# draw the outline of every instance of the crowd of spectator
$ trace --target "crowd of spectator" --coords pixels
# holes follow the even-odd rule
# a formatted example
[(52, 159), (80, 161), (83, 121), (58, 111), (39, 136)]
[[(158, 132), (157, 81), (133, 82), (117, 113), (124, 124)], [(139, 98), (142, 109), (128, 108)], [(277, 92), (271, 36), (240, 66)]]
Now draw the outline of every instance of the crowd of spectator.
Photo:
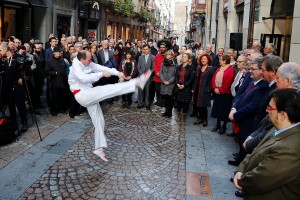
[[(176, 42), (176, 38), (157, 41), (151, 40), (135, 40), (125, 41), (108, 38), (100, 42), (95, 41), (91, 43), (81, 37), (68, 36), (57, 39), (53, 34), (49, 34), (49, 41), (44, 45), (38, 40), (31, 39), (28, 43), (23, 43), (17, 38), (2, 39), (0, 47), (1, 67), (3, 74), (3, 79), (1, 99), (2, 105), (8, 104), (10, 116), (17, 130), (24, 133), (28, 128), (25, 93), (29, 95), (32, 100), (30, 105), (35, 114), (40, 114), (39, 109), (43, 106), (41, 100), (44, 83), (46, 78), (46, 89), (47, 105), (50, 109), (51, 114), (55, 116), (59, 113), (68, 113), (72, 119), (81, 112), (79, 104), (75, 100), (68, 86), (68, 70), (77, 54), (80, 50), (90, 50), (93, 62), (111, 68), (115, 68), (124, 73), (126, 79), (120, 80), (116, 77), (102, 78), (93, 85), (115, 84), (119, 81), (128, 81), (150, 69), (154, 72), (143, 90), (138, 89), (137, 108), (149, 110), (154, 106), (159, 109), (164, 117), (172, 117), (172, 111), (175, 107), (177, 118), (184, 123), (189, 107), (193, 107), (190, 117), (196, 117), (194, 125), (208, 126), (208, 109), (213, 101), (210, 116), (217, 119), (216, 124), (210, 131), (235, 137), (240, 147), (238, 152), (233, 152), (234, 159), (227, 161), (231, 165), (238, 166), (243, 162), (243, 166), (252, 160), (245, 161), (245, 157), (255, 151), (255, 147), (260, 146), (272, 127), (279, 129), (270, 118), (270, 113), (276, 108), (271, 107), (270, 101), (278, 101), (281, 97), (274, 97), (273, 92), (282, 89), (292, 88), (296, 91), (300, 89), (300, 66), (295, 63), (284, 63), (280, 57), (274, 54), (275, 48), (273, 44), (266, 44), (263, 50), (260, 43), (254, 42), (252, 48), (244, 49), (240, 55), (232, 49), (218, 48), (214, 54), (212, 45), (208, 44), (203, 48), (200, 43), (190, 46), (183, 45), (180, 49)], [(238, 175), (233, 180), (238, 190), (236, 196), (250, 196), (254, 194), (250, 188), (255, 186), (254, 182), (243, 185), (246, 172), (245, 168), (240, 167)], [(129, 109), (132, 105), (132, 94), (124, 94), (122, 98), (122, 108)], [(270, 192), (271, 196), (278, 193), (278, 188), (283, 187), (278, 183), (276, 188), (269, 188), (264, 195)], [(16, 107), (19, 112), (22, 124), (20, 130), (16, 118)], [(299, 126), (299, 113), (290, 121)], [(228, 121), (232, 124), (233, 132), (227, 132)], [(108, 103), (113, 104), (116, 98), (108, 99)], [(295, 186), (294, 179), (290, 178), (290, 185)], [(273, 102), (279, 110), (279, 102)], [(299, 179), (299, 172), (294, 176)], [(297, 106), (292, 108), (299, 111)], [(299, 168), (299, 156), (297, 162)], [(296, 197), (300, 193), (295, 192)], [(255, 173), (252, 178), (256, 178)], [(258, 191), (256, 195), (261, 195)]]

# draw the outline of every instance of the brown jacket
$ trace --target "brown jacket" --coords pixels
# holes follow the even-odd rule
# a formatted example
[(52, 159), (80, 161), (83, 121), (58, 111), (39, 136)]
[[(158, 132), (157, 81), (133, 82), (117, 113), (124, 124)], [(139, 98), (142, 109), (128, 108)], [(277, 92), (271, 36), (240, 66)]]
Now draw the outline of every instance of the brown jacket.
[(300, 200), (300, 125), (297, 126), (293, 127), (270, 139), (270, 135), (275, 131), (273, 127), (259, 144), (253, 151), (252, 154), (249, 154), (240, 165), (237, 171), (244, 173), (238, 182), (245, 192), (245, 200), (287, 200)]

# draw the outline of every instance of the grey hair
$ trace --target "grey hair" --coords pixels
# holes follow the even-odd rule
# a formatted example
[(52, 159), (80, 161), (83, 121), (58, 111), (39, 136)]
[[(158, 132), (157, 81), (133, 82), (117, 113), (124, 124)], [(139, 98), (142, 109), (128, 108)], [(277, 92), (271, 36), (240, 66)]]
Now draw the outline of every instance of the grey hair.
[(274, 44), (270, 43), (267, 43), (265, 46), (266, 49), (267, 47), (270, 51), (274, 52), (275, 51), (275, 47)]
[(280, 68), (282, 69), (281, 72), (281, 76), (284, 78), (288, 78), (291, 82), (293, 87), (299, 90), (300, 90), (300, 65), (296, 63), (292, 62), (286, 62), (288, 63), (283, 63)]
[(246, 64), (247, 60), (247, 57), (246, 56), (242, 54), (243, 55), (238, 56), (242, 58), (243, 58), (243, 59), (245, 62)]
[(82, 42), (76, 42), (74, 46), (76, 47), (78, 45), (82, 45)]
[(273, 55), (268, 55), (264, 57), (264, 61), (266, 64), (266, 70), (269, 71), (277, 72), (278, 68), (283, 64), (283, 61), (281, 57)]
[(257, 64), (257, 65), (259, 68), (260, 70), (262, 68), (262, 64), (264, 60), (264, 58), (262, 57), (256, 57), (258, 58), (254, 58), (252, 61), (252, 64)]

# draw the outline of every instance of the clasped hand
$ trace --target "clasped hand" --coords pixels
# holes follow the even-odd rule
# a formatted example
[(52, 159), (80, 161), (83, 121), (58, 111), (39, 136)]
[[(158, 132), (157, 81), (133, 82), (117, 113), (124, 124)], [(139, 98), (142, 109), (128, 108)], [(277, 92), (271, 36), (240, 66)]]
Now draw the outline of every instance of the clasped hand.
[(177, 86), (179, 89), (183, 89), (184, 87), (184, 85), (177, 84)]

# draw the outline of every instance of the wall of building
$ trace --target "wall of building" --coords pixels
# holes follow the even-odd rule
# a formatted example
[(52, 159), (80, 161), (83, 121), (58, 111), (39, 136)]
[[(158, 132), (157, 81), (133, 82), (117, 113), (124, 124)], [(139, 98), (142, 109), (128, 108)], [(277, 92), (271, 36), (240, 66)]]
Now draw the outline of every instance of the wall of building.
[(289, 61), (298, 63), (299, 65), (300, 63), (300, 39), (299, 35), (300, 31), (300, 8), (299, 10), (300, 5), (300, 1), (296, 0), (295, 1), (294, 12), (292, 26), (293, 28), (291, 38), (291, 44), (290, 48)]

